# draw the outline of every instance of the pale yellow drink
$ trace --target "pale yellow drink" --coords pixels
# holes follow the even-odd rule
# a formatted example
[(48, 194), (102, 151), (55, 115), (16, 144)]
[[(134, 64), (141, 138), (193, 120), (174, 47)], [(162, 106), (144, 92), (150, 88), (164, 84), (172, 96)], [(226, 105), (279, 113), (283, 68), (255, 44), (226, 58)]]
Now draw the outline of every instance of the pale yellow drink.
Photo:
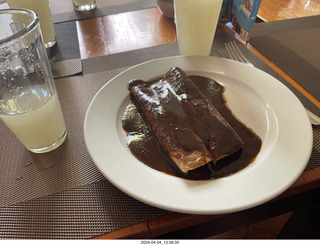
[(53, 26), (51, 11), (49, 5), (49, 1), (47, 0), (7, 0), (8, 5), (12, 8), (21, 8), (33, 10), (35, 12), (36, 12), (39, 17), (40, 21), (40, 26), (44, 41), (46, 48), (51, 47), (56, 43), (54, 25)]
[[(25, 91), (24, 95), (20, 98), (9, 101), (0, 101), (0, 106), (3, 108), (7, 108), (10, 114), (0, 114), (0, 118), (13, 132), (22, 143), (30, 150), (35, 152), (48, 151), (57, 147), (63, 143), (66, 137), (66, 128), (58, 97), (56, 91), (50, 98), (44, 89), (43, 91), (39, 86), (39, 89), (32, 89)], [(29, 108), (35, 108), (35, 109), (25, 112)], [(38, 96), (34, 96), (36, 92)]]
[(95, 7), (96, 9), (96, 0), (73, 0), (73, 4), (75, 9), (79, 11), (89, 11), (94, 9)]
[(223, 0), (174, 0), (175, 14), (175, 19), (177, 30), (178, 41), (179, 49), (181, 55), (202, 55), (206, 56), (210, 54), (211, 49), (220, 13)]

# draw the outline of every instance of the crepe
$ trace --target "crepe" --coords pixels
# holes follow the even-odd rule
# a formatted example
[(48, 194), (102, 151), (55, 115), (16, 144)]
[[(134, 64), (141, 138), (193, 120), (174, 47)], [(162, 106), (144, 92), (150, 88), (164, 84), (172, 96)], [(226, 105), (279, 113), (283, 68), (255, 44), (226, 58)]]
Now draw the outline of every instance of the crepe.
[(229, 124), (187, 76), (183, 70), (175, 67), (170, 69), (163, 80), (152, 83), (139, 80), (134, 80), (130, 82), (128, 88), (130, 92), (132, 100), (139, 109), (150, 128), (159, 145), (165, 154), (172, 159), (179, 169), (185, 173), (204, 165), (209, 162), (217, 162), (218, 160), (235, 152), (242, 148), (244, 144), (242, 140)]

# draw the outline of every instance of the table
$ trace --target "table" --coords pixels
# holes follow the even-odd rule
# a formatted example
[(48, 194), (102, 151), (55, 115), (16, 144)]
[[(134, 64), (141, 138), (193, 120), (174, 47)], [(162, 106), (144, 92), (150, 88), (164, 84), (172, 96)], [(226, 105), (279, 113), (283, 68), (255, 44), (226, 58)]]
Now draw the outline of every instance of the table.
[[(105, 54), (119, 52), (119, 47), (125, 45), (125, 49), (137, 49), (143, 46), (154, 45), (159, 45), (168, 42), (172, 42), (176, 41), (174, 26), (172, 21), (161, 16), (156, 8), (130, 13), (125, 13), (110, 17), (105, 17), (105, 21), (110, 29), (110, 33), (106, 33), (104, 37), (96, 41), (100, 44), (90, 49), (91, 42), (86, 42), (86, 35), (91, 36), (96, 36), (96, 30), (86, 30), (87, 27), (96, 25), (102, 19), (92, 19), (78, 22), (77, 26), (80, 31), (80, 43), (81, 55), (83, 58), (91, 57), (93, 52)], [(215, 220), (222, 220), (221, 215), (206, 216), (190, 215), (173, 213), (157, 218), (107, 234), (102, 235), (96, 238), (113, 238), (156, 237), (177, 230), (184, 229), (180, 234), (185, 234), (192, 229), (186, 229), (187, 227), (194, 226), (197, 231), (202, 230), (202, 236), (205, 237), (205, 233), (202, 228), (206, 225), (212, 225)], [(95, 50), (104, 46), (98, 42), (105, 39), (109, 40), (115, 38), (109, 36), (113, 31), (110, 23), (116, 23), (121, 25), (122, 33), (126, 33), (125, 28), (132, 30), (127, 22), (138, 22), (137, 27), (142, 22), (148, 21), (149, 25), (153, 19), (155, 29), (161, 29), (162, 33), (154, 32), (147, 36), (144, 44), (141, 42), (135, 45), (135, 39), (141, 40), (143, 34), (136, 30), (134, 36), (130, 37), (120, 34), (117, 41), (113, 40), (109, 46), (108, 53), (103, 47), (101, 51)], [(304, 173), (290, 189), (276, 199), (279, 200), (315, 189), (320, 186), (320, 168), (315, 168)], [(257, 55), (281, 75), (293, 84), (296, 85), (295, 81), (270, 61), (251, 46), (249, 44), (248, 48)], [(232, 32), (221, 23), (217, 32)], [(320, 103), (312, 97), (308, 97), (319, 107)], [(303, 93), (308, 94), (301, 88), (300, 88)], [(200, 223), (207, 223), (201, 227)], [(180, 233), (175, 233), (177, 238)], [(89, 50), (93, 50), (91, 54)], [(209, 231), (206, 235), (210, 235)]]
[[(83, 62), (83, 72), (87, 74), (86, 78), (90, 79), (90, 75), (95, 73), (98, 68), (93, 66), (93, 59), (107, 61), (111, 75), (124, 70), (112, 66), (119, 54), (135, 57), (142, 49), (147, 58), (152, 56), (161, 57), (162, 48), (172, 48), (173, 53), (176, 47), (176, 33), (173, 21), (162, 16), (156, 7), (150, 6), (144, 9), (137, 10), (134, 1), (127, 4), (128, 11), (93, 18), (89, 18), (75, 21), (75, 25), (78, 35), (79, 57)], [(248, 224), (307, 206), (318, 201), (320, 182), (320, 166), (305, 171), (295, 183), (285, 192), (271, 201), (258, 207), (231, 214), (219, 215), (194, 215), (168, 212), (164, 211), (151, 216), (140, 222), (131, 224), (107, 233), (101, 231), (85, 234), (88, 238), (93, 236), (97, 239), (120, 238), (202, 238), (239, 227)], [(289, 76), (266, 57), (250, 45), (247, 45), (248, 49), (268, 65), (275, 72), (295, 87), (315, 105), (320, 108), (320, 102), (299, 86), (295, 80)], [(99, 187), (101, 191), (104, 187), (103, 176), (99, 176), (95, 171), (90, 177), (90, 183)], [(77, 82), (73, 77), (57, 79), (58, 84), (63, 98), (67, 98), (67, 94), (62, 94), (61, 80), (70, 82), (66, 85), (71, 87)], [(237, 37), (230, 28), (220, 23), (216, 33), (223, 36), (226, 32)], [(59, 199), (73, 192), (75, 186), (70, 185), (70, 191), (61, 192), (57, 187), (52, 193), (57, 193), (54, 198)], [(84, 91), (75, 87), (76, 90), (69, 97), (80, 95), (85, 96)], [(93, 96), (95, 91), (85, 86), (85, 81), (79, 78), (81, 83)], [(101, 192), (96, 192), (97, 200), (91, 201), (95, 203), (100, 202)], [(87, 161), (91, 160), (78, 157), (75, 161)], [(88, 105), (84, 103), (81, 110), (85, 110)], [(132, 65), (130, 58), (126, 66)], [(69, 145), (67, 145), (66, 151), (70, 150)], [(103, 85), (103, 80), (97, 86)], [(83, 168), (78, 171), (87, 171)], [(82, 189), (86, 189), (84, 183)], [(10, 206), (6, 212), (10, 212)], [(113, 58), (108, 61), (108, 57)], [(65, 214), (61, 212), (60, 216)]]
[(319, 15), (319, 1), (315, 0), (282, 0), (278, 1), (266, 0), (262, 0), (260, 8), (258, 14), (259, 19), (266, 22), (287, 19), (296, 18), (301, 17)]

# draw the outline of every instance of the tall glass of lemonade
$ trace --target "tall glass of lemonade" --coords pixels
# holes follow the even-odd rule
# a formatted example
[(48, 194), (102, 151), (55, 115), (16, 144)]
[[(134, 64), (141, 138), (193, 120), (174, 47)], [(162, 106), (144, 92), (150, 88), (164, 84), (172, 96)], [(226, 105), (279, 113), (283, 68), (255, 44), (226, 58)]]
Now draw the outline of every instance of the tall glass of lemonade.
[(20, 141), (24, 144), (26, 148), (33, 152), (40, 153), (51, 151), (61, 145), (64, 141), (66, 137), (66, 128), (60, 104), (42, 38), (38, 17), (33, 11), (25, 9), (9, 9), (5, 10), (0, 10), (0, 95), (0, 119), (7, 125)]
[(178, 41), (179, 49), (181, 55), (201, 55), (206, 56), (210, 54), (211, 49), (216, 29), (220, 14), (222, 4), (223, 0), (174, 0), (175, 15), (175, 19), (177, 30)]

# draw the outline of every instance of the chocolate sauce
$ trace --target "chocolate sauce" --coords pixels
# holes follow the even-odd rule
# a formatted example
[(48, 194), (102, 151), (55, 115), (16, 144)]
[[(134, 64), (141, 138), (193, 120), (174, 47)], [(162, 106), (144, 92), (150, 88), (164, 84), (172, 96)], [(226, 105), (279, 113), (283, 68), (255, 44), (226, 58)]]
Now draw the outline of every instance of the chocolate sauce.
[[(167, 174), (186, 179), (197, 180), (204, 180), (220, 178), (235, 173), (249, 165), (255, 158), (259, 152), (261, 147), (261, 140), (252, 130), (248, 128), (236, 118), (234, 116), (227, 106), (223, 94), (224, 88), (216, 82), (208, 78), (197, 76), (190, 76), (190, 78), (202, 92), (210, 101), (227, 121), (240, 137), (244, 143), (244, 147), (236, 152), (214, 163), (211, 162), (194, 170), (189, 171), (187, 174), (183, 173), (169, 157), (160, 148), (149, 127), (145, 122), (136, 105), (131, 100), (126, 109), (122, 120), (123, 128), (127, 133), (127, 144), (132, 154), (141, 162), (152, 168)], [(159, 81), (153, 81), (154, 83)]]

